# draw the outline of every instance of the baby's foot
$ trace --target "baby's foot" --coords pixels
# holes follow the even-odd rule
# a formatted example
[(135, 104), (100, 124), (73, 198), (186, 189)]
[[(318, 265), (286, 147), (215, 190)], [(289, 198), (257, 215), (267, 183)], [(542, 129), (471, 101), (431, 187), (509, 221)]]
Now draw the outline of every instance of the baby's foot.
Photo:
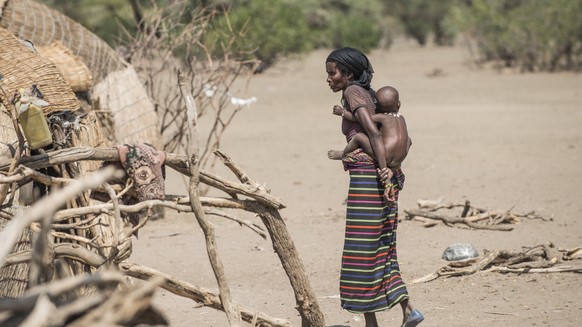
[(341, 160), (343, 156), (343, 151), (335, 150), (329, 150), (328, 153), (328, 158), (332, 160)]

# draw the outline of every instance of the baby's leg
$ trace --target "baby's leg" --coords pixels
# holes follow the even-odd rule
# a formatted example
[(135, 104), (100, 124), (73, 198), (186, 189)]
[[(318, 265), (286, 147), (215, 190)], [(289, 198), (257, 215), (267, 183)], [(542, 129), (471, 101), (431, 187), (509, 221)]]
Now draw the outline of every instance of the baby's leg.
[(340, 160), (347, 154), (354, 151), (359, 148), (362, 148), (365, 152), (371, 156), (373, 156), (373, 151), (371, 145), (367, 136), (363, 133), (358, 133), (354, 135), (354, 136), (346, 146), (343, 151), (339, 150), (328, 150), (328, 158), (334, 160)]
[(341, 160), (343, 155), (343, 151), (341, 150), (329, 150), (328, 153), (328, 158), (332, 160)]
[(373, 156), (374, 156), (372, 147), (370, 142), (369, 139), (366, 134), (362, 133), (358, 133), (354, 135), (354, 136), (350, 141), (345, 148), (343, 153), (344, 155), (351, 152), (356, 150), (358, 148), (362, 148), (368, 155)]

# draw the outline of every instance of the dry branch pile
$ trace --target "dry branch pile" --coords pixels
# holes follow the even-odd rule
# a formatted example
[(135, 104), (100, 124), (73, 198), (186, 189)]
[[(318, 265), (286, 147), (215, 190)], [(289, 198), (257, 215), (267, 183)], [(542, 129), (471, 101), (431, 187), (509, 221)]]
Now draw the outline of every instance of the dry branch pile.
[(509, 231), (513, 230), (513, 225), (518, 223), (523, 219), (539, 219), (550, 222), (553, 218), (546, 218), (537, 214), (533, 211), (523, 214), (512, 212), (512, 208), (505, 211), (498, 211), (472, 206), (469, 200), (464, 203), (443, 203), (441, 199), (436, 201), (430, 200), (418, 200), (419, 209), (404, 210), (406, 219), (422, 222), (425, 227), (432, 227), (441, 222), (448, 226), (463, 226), (472, 229), (480, 229), (504, 231)]
[[(165, 281), (161, 278), (154, 278), (147, 282), (137, 286), (131, 286), (126, 283), (124, 275), (118, 272), (110, 271), (103, 271), (92, 274), (84, 274), (65, 277), (49, 284), (41, 285), (29, 289), (23, 296), (13, 300), (0, 300), (0, 321), (3, 326), (114, 326), (132, 326), (140, 324), (161, 325), (168, 325), (164, 316), (151, 306), (151, 298), (157, 288)], [(91, 287), (92, 294), (83, 296), (77, 290), (82, 287)], [(58, 267), (63, 261), (56, 261)]]
[[(151, 200), (129, 205), (120, 205), (117, 199), (128, 191), (123, 185), (106, 183), (104, 179), (109, 179), (111, 171), (104, 170), (96, 175), (99, 180), (90, 183), (59, 179), (61, 183), (69, 184), (60, 191), (43, 198), (29, 210), (25, 219), (14, 217), (0, 235), (5, 241), (0, 249), (0, 258), (5, 266), (26, 262), (30, 262), (31, 271), (39, 271), (35, 275), (40, 284), (51, 281), (57, 275), (52, 267), (57, 259), (64, 259), (80, 263), (99, 271), (112, 264), (121, 266), (121, 270), (131, 277), (148, 279), (153, 276), (163, 276), (161, 286), (181, 296), (188, 297), (200, 303), (224, 311), (219, 295), (201, 291), (196, 287), (145, 267), (122, 262), (130, 254), (121, 252), (122, 247), (131, 237), (132, 233), (144, 226), (148, 219), (147, 213), (136, 227), (127, 228), (127, 223), (121, 222), (127, 229), (120, 228), (120, 237), (111, 243), (99, 246), (92, 240), (71, 236), (61, 231), (68, 229), (85, 229), (100, 222), (96, 215), (106, 213), (120, 223), (122, 212), (135, 212), (160, 206), (184, 212), (192, 211), (190, 198), (180, 198), (169, 196), (167, 200)], [(223, 152), (219, 155), (244, 183), (236, 183), (206, 172), (200, 172), (201, 181), (233, 196), (229, 199), (201, 197), (199, 200), (206, 214), (220, 214), (254, 230), (264, 237), (263, 229), (254, 223), (237, 218), (235, 214), (224, 213), (213, 208), (241, 209), (255, 213), (262, 219), (270, 234), (273, 244), (292, 283), (301, 313), (310, 325), (322, 325), (322, 317), (295, 249), (278, 211), (283, 205), (279, 200), (250, 178)], [(30, 168), (41, 169), (52, 165), (89, 160), (119, 161), (116, 149), (68, 148), (20, 159), (16, 175), (3, 177), (0, 182), (8, 182), (40, 174)], [(97, 192), (109, 192), (112, 200), (99, 204), (57, 210), (64, 203), (88, 187)], [(263, 326), (287, 326), (289, 322), (274, 318), (233, 303), (233, 308), (240, 313), (242, 319)], [(39, 235), (33, 239), (33, 250), (27, 250), (7, 255), (18, 234), (28, 226)], [(188, 175), (189, 160), (184, 156), (168, 154), (166, 164)], [(54, 243), (48, 235), (68, 239), (67, 243)], [(9, 166), (9, 161), (5, 161), (0, 164), (2, 172)], [(43, 180), (55, 180), (55, 178), (43, 175)], [(109, 251), (91, 251), (91, 249), (100, 249)]]
[[(156, 67), (153, 71), (140, 71), (148, 82), (148, 95), (133, 67), (94, 35), (73, 21), (33, 1), (0, 1), (0, 33), (3, 44), (0, 56), (0, 240), (0, 325), (43, 326), (107, 326), (166, 323), (162, 315), (151, 307), (151, 296), (158, 287), (224, 312), (231, 326), (239, 326), (242, 319), (256, 326), (289, 326), (289, 321), (275, 318), (233, 302), (217, 249), (213, 226), (205, 216), (215, 215), (234, 221), (267, 239), (267, 233), (290, 281), (304, 326), (325, 326), (324, 320), (294, 245), (279, 212), (285, 206), (263, 186), (251, 179), (225, 154), (217, 149), (225, 129), (244, 105), (231, 94), (233, 83), (254, 62), (232, 60), (227, 56), (219, 61), (187, 60), (191, 65), (168, 59), (175, 49), (163, 47), (169, 37), (178, 48), (187, 45), (188, 53), (194, 52), (194, 45), (204, 47), (199, 40), (208, 17), (198, 17), (181, 30), (183, 35), (149, 35), (144, 31), (134, 44), (133, 59), (144, 67)], [(131, 254), (131, 238), (162, 208), (193, 213), (205, 236), (208, 256), (219, 286), (219, 295), (146, 267), (127, 262)], [(147, 142), (159, 148), (186, 149), (187, 155), (165, 153), (165, 164), (189, 178), (189, 197), (166, 196), (153, 200), (142, 200), (129, 174), (119, 169), (122, 158), (113, 143), (130, 143)], [(20, 88), (44, 91), (42, 113), (48, 122), (52, 144), (37, 149), (22, 135), (19, 111), (25, 103)], [(196, 119), (206, 111), (215, 115), (215, 123), (204, 147), (200, 148)], [(235, 174), (237, 183), (202, 169), (210, 159), (209, 167), (221, 161)], [(178, 78), (178, 88), (170, 86), (166, 79), (153, 79), (161, 72), (173, 71), (179, 67), (185, 70), (185, 75)], [(183, 23), (182, 16), (166, 17), (156, 12), (149, 24), (165, 22)], [(238, 217), (239, 210), (253, 213), (262, 220), (264, 227)], [(202, 197), (201, 187), (223, 191), (226, 197)], [(43, 30), (49, 26), (60, 43), (51, 45)], [(156, 88), (161, 85), (175, 91), (165, 98), (157, 98), (165, 92)], [(161, 138), (160, 130), (173, 132), (165, 143)], [(145, 280), (134, 285), (125, 281), (127, 277)], [(168, 100), (151, 105), (149, 98)], [(30, 42), (16, 38), (15, 29)], [(152, 66), (148, 60), (165, 64)], [(229, 103), (237, 108), (226, 111)]]
[(562, 264), (566, 261), (582, 259), (582, 247), (578, 247), (573, 249), (558, 249), (551, 243), (543, 245), (539, 245), (525, 249), (519, 252), (503, 250), (485, 251), (483, 258), (475, 262), (471, 261), (467, 266), (459, 267), (458, 264), (450, 264), (440, 268), (435, 272), (428, 275), (411, 281), (412, 284), (432, 281), (440, 277), (449, 277), (470, 275), (480, 271), (487, 272), (518, 273), (518, 274), (531, 273), (546, 273), (569, 272), (582, 273), (582, 263), (575, 266)]

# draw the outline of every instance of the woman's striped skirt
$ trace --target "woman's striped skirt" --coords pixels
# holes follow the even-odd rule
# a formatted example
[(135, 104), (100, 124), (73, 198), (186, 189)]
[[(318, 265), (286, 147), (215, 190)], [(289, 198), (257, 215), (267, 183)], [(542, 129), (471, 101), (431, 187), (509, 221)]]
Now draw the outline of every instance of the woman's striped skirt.
[[(388, 207), (383, 197), (384, 189), (374, 166), (350, 167), (350, 184), (347, 205), (347, 214), (340, 283), (340, 295), (342, 308), (354, 313), (376, 312), (389, 309), (399, 302), (408, 299), (407, 289), (401, 278), (397, 256), (396, 245), (396, 233), (398, 221), (398, 206)], [(399, 170), (391, 182), (396, 183), (400, 182), (400, 189), (404, 180), (404, 174)]]

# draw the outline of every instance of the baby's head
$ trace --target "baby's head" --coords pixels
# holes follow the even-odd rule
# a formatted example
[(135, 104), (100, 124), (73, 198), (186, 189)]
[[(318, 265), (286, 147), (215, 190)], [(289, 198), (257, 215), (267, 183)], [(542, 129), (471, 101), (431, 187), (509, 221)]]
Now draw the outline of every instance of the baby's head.
[(393, 87), (389, 86), (385, 86), (377, 90), (376, 95), (377, 100), (376, 111), (378, 113), (398, 113), (400, 107), (399, 94), (397, 90)]

